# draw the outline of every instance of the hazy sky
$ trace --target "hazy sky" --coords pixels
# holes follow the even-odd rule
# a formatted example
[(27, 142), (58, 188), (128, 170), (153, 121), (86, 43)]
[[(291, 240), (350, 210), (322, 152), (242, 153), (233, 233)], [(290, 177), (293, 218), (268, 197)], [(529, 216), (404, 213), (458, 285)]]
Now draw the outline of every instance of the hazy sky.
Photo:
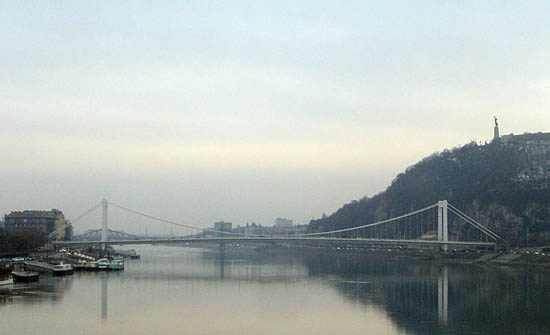
[[(383, 191), (395, 175), (429, 154), (472, 141), (491, 140), (494, 114), (499, 117), (502, 133), (550, 131), (550, 1), (344, 1), (0, 1), (0, 214), (13, 210), (59, 208), (71, 219), (104, 198), (156, 216), (205, 227), (221, 219), (241, 225), (253, 221), (270, 226), (278, 215), (302, 224), (325, 213), (329, 214), (351, 200)], [(170, 231), (169, 227), (128, 215), (112, 208), (110, 227), (138, 233)], [(77, 231), (100, 226), (100, 212), (74, 224)]]

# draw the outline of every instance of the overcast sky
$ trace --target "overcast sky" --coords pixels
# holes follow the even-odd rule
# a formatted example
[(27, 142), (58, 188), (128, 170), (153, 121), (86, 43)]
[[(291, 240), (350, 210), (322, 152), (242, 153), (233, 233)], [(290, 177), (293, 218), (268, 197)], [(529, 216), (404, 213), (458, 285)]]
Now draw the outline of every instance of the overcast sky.
[[(287, 217), (302, 225), (351, 201), (383, 191), (398, 173), (433, 152), (475, 141), (482, 142), (491, 140), (494, 114), (499, 118), (502, 134), (550, 131), (550, 1), (246, 1), (0, 1), (0, 214), (13, 210), (59, 208), (71, 219), (88, 209), (103, 198), (157, 216), (202, 227), (210, 226), (217, 220), (232, 221), (235, 225), (253, 221), (270, 226), (276, 217)], [(110, 209), (110, 227), (137, 233), (171, 231), (168, 227)], [(76, 232), (100, 226), (100, 211), (74, 224)], [(174, 233), (186, 232), (174, 227)]]

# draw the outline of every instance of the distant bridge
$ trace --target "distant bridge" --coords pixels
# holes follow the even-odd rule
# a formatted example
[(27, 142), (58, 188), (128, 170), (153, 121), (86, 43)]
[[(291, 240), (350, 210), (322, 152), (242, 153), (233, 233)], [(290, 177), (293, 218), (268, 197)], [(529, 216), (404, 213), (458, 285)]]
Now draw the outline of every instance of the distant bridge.
[[(132, 234), (130, 234), (123, 231), (108, 229), (107, 232), (107, 240), (135, 240), (144, 239), (148, 237)], [(90, 230), (80, 234), (73, 236), (73, 241), (94, 241), (102, 239), (101, 234), (102, 236), (102, 229), (96, 229), (94, 230)]]
[[(75, 237), (75, 241), (59, 241), (53, 243), (56, 247), (73, 246), (100, 245), (104, 248), (109, 245), (162, 244), (198, 244), (210, 243), (224, 245), (228, 243), (240, 244), (247, 243), (285, 243), (336, 246), (340, 245), (357, 246), (381, 245), (386, 246), (415, 246), (440, 248), (444, 250), (453, 247), (494, 248), (501, 237), (444, 200), (424, 208), (392, 218), (359, 226), (328, 231), (305, 233), (285, 236), (279, 235), (270, 235), (248, 234), (210, 229), (205, 229), (156, 217), (118, 205), (103, 199), (100, 203), (77, 218), (78, 219), (96, 209), (102, 206), (102, 228)], [(109, 204), (122, 210), (153, 220), (194, 230), (197, 234), (185, 237), (171, 238), (153, 238), (129, 234), (119, 231), (108, 229), (108, 208)], [(198, 232), (205, 232), (216, 237), (206, 237)], [(453, 214), (450, 225), (449, 213)]]

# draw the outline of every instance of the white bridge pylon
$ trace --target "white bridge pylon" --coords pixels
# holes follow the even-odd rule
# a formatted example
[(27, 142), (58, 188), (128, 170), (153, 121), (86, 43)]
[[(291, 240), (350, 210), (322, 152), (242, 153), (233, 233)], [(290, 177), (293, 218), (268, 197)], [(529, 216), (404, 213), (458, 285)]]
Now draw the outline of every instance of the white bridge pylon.
[[(448, 203), (446, 199), (442, 201), (438, 201), (437, 205), (438, 211), (438, 241), (443, 242), (448, 242)], [(448, 245), (445, 243), (443, 247), (445, 251), (447, 251)]]
[[(503, 239), (498, 235), (449, 203), (444, 199), (434, 204), (393, 218), (358, 226), (328, 231), (314, 232), (288, 235), (294, 237), (341, 237), (354, 238), (349, 233), (355, 233), (355, 238), (365, 238), (372, 237), (382, 240), (399, 239), (412, 241), (421, 239), (422, 231), (426, 226), (435, 228), (433, 210), (437, 209), (437, 240), (444, 250), (448, 250), (448, 245), (453, 243), (449, 239), (449, 212), (453, 213), (456, 217), (472, 226), (481, 233), (480, 237), (491, 238), (494, 242)], [(101, 206), (102, 212), (101, 244), (104, 249), (108, 241), (108, 209), (109, 205), (149, 219), (194, 230), (199, 233), (215, 233), (221, 235), (246, 238), (281, 237), (281, 235), (251, 234), (223, 231), (212, 229), (205, 229), (152, 216), (111, 202), (103, 198), (100, 203), (78, 217), (73, 222)], [(428, 222), (419, 222), (418, 216), (428, 216)], [(377, 236), (372, 231), (376, 227), (384, 231)], [(409, 235), (405, 236), (402, 228), (409, 229)], [(454, 235), (457, 242), (459, 233), (457, 228)], [(416, 227), (412, 228), (416, 217)], [(387, 233), (393, 229), (393, 235)]]
[(101, 233), (102, 249), (105, 250), (106, 248), (107, 237), (108, 231), (108, 202), (106, 199), (102, 199), (101, 203), (102, 205), (102, 229)]

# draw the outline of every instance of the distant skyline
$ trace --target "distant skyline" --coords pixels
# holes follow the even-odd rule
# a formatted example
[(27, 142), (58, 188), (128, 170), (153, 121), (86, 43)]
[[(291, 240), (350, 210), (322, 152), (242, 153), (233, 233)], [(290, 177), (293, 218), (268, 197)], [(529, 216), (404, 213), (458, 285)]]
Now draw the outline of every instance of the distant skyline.
[[(104, 198), (156, 216), (203, 227), (212, 226), (215, 221), (231, 221), (235, 226), (253, 222), (271, 226), (276, 217), (288, 217), (298, 225), (333, 212), (348, 202), (383, 191), (397, 174), (428, 155), (475, 140), (481, 143), (493, 139), (493, 115), (498, 117), (501, 134), (550, 131), (550, 3), (517, 1), (353, 1), (344, 3), (333, 1), (278, 2), (232, 1), (94, 2), (76, 1), (0, 1), (0, 153), (0, 215), (12, 210), (60, 208), (70, 220)], [(111, 228), (133, 232), (169, 232), (172, 228), (111, 210)], [(99, 213), (74, 225), (76, 232), (100, 226)], [(174, 226), (173, 233), (186, 233)]]

